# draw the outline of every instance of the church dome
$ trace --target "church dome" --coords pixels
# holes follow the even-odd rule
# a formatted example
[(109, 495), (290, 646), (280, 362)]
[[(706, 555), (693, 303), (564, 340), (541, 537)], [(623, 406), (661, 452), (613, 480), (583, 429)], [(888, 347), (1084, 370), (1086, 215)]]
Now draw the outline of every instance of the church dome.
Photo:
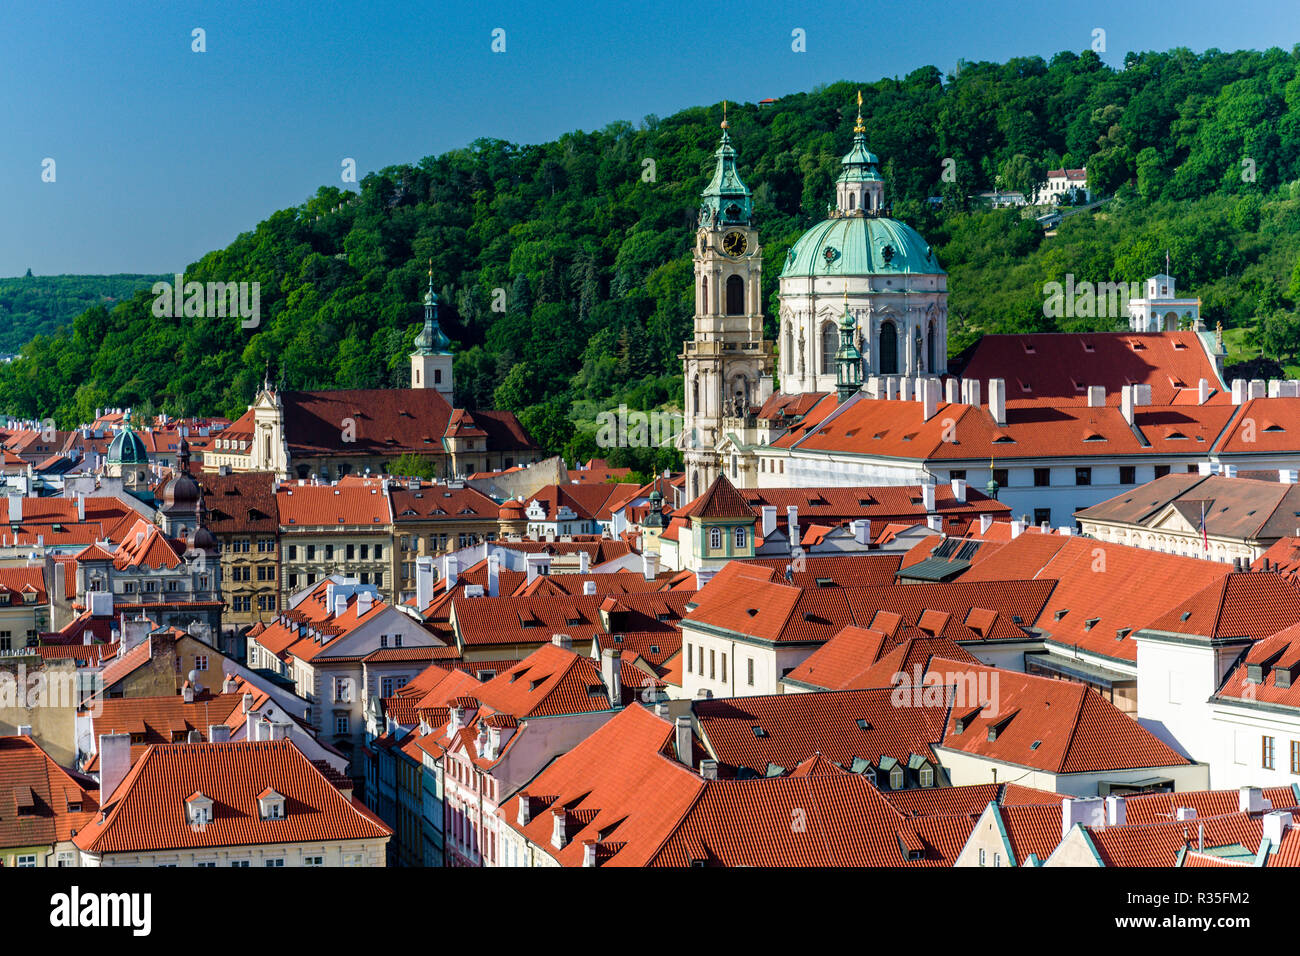
[(167, 482), (163, 489), (162, 496), (164, 506), (170, 508), (178, 506), (193, 505), (199, 498), (200, 490), (196, 480), (187, 473), (182, 472)]
[(907, 274), (936, 275), (945, 274), (928, 243), (918, 232), (900, 221), (884, 217), (844, 216), (826, 220), (805, 232), (790, 249), (780, 278), (807, 277), (838, 277)]
[(148, 464), (148, 453), (143, 441), (136, 432), (127, 425), (113, 438), (108, 448), (106, 458), (107, 464), (138, 465)]
[(523, 505), (520, 501), (513, 499), (509, 499), (500, 506), (499, 511), (499, 520), (506, 521), (516, 521), (525, 520), (525, 513)]

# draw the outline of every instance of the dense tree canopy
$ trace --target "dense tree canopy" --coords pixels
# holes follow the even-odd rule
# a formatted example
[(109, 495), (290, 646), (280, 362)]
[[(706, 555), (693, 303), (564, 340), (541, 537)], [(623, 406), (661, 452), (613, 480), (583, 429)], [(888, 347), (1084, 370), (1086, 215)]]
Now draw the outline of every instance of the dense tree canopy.
[[(298, 208), (283, 210), (187, 269), (187, 281), (260, 282), (261, 322), (245, 329), (237, 318), (156, 318), (147, 289), (110, 310), (97, 304), (57, 331), (36, 336), (0, 375), (0, 408), (13, 414), (55, 417), (62, 426), (89, 419), (96, 406), (149, 404), (174, 414), (242, 412), (266, 373), (289, 388), (404, 386), (430, 260), (444, 329), (454, 344), (458, 404), (515, 409), (550, 449), (581, 458), (596, 453), (594, 417), (622, 403), (644, 410), (680, 404), (679, 347), (691, 328), (691, 239), (700, 192), (711, 171), (721, 109), (699, 107), (529, 146), (491, 140), (365, 176), (358, 195), (327, 186)], [(1114, 327), (1113, 320), (1043, 318), (1043, 284), (1069, 273), (1095, 281), (1137, 281), (1162, 267), (1168, 249), (1181, 287), (1202, 297), (1206, 318), (1233, 326), (1269, 316), (1265, 340), (1283, 343), (1300, 288), (1300, 56), (1296, 52), (1176, 51), (1130, 55), (1123, 70), (1108, 69), (1092, 52), (962, 65), (949, 77), (930, 67), (862, 86), (869, 147), (881, 157), (894, 212), (931, 240), (950, 275), (952, 352), (986, 332)], [(729, 112), (742, 175), (753, 190), (764, 251), (764, 296), (772, 315), (780, 267), (792, 242), (826, 213), (841, 155), (849, 149), (857, 83), (840, 82), (766, 106), (740, 105)], [(1088, 167), (1093, 186), (1116, 197), (1097, 211), (1067, 218), (1051, 238), (1017, 211), (967, 209), (969, 195), (985, 188), (1030, 188), (1060, 165)], [(648, 449), (620, 451), (620, 463), (646, 470), (672, 463), (672, 454)]]

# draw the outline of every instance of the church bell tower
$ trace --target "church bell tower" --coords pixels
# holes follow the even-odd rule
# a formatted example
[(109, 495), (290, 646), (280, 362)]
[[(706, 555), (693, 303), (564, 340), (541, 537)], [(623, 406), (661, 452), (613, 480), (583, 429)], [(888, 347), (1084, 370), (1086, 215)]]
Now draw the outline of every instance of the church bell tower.
[(761, 295), (762, 252), (752, 220), (752, 196), (736, 170), (736, 152), (730, 140), (724, 106), (721, 141), (716, 152), (715, 173), (703, 192), (694, 251), (695, 314), (693, 338), (684, 343), (685, 420), (681, 444), (684, 456), (687, 499), (692, 499), (708, 488), (719, 473), (718, 444), (725, 434), (724, 419), (745, 419), (772, 393), (773, 343), (764, 340)]

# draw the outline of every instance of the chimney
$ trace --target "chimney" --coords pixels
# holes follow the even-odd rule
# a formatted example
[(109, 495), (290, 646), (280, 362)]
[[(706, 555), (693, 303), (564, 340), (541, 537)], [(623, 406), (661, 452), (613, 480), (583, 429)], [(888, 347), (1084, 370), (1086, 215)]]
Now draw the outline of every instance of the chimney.
[(938, 410), (939, 394), (939, 383), (937, 379), (919, 379), (917, 383), (918, 397), (922, 404), (922, 414), (923, 422), (927, 422), (935, 416)]
[(1224, 463), (1222, 466), (1222, 473), (1223, 477), (1232, 478), (1237, 478), (1237, 464)]
[(422, 611), (427, 608), (433, 599), (433, 558), (428, 556), (417, 557), (416, 563), (416, 600), (417, 610)]
[(1275, 849), (1280, 843), (1286, 830), (1292, 825), (1292, 813), (1278, 810), (1267, 813), (1263, 818), (1263, 834), (1270, 842), (1270, 848)]
[(1105, 390), (1104, 386), (1089, 386), (1087, 392), (1088, 401), (1087, 403), (1088, 407), (1103, 407), (1105, 404)]
[(1210, 397), (1210, 384), (1208, 380), (1202, 377), (1198, 383), (1198, 404), (1204, 405)]
[(458, 558), (454, 555), (447, 555), (444, 560), (444, 569), (445, 589), (450, 592), (455, 586), (458, 579)]
[(185, 703), (193, 703), (195, 698), (195, 693), (193, 684), (188, 679), (183, 683), (182, 690), (182, 696)]
[(659, 554), (655, 552), (646, 551), (642, 553), (643, 576), (645, 580), (652, 581), (656, 578), (658, 571)]
[(567, 650), (572, 650), (572, 640), (570, 635), (559, 633), (552, 634), (552, 644)]
[(102, 807), (120, 784), (131, 768), (131, 757), (130, 753), (131, 739), (129, 734), (101, 734), (99, 738), (98, 751), (100, 771), (100, 803)]
[(1023, 520), (1017, 519), (1011, 522), (1011, 538), (1014, 539), (1020, 536), (1025, 530), (1026, 524)]
[(988, 513), (979, 515), (979, 524), (980, 534), (982, 535), (987, 533), (993, 521), (993, 516)]
[(552, 810), (553, 827), (551, 843), (557, 849), (562, 849), (568, 844), (567, 821), (567, 812), (562, 808)]
[(926, 525), (931, 531), (940, 532), (942, 531), (942, 516), (938, 514), (929, 514), (926, 518)]
[(1245, 379), (1234, 379), (1231, 384), (1232, 396), (1232, 404), (1237, 405), (1244, 404), (1248, 397), (1248, 385)]
[(372, 609), (374, 602), (374, 596), (369, 590), (362, 590), (357, 593), (357, 614), (358, 618), (362, 617)]
[(79, 492), (76, 496), (77, 519), (80, 523), (85, 521), (85, 496)]
[(245, 693), (242, 698), (241, 707), (241, 713), (246, 714), (252, 710), (253, 704), (253, 693)]
[(226, 674), (224, 679), (222, 692), (227, 694), (235, 692), (237, 684), (235, 677), (231, 674)]
[(525, 558), (526, 570), (526, 583), (531, 584), (536, 578), (549, 572), (550, 560), (549, 555), (539, 553), (527, 554)]
[(716, 781), (718, 772), (718, 762), (713, 759), (704, 759), (700, 761), (700, 775), (704, 780)]
[(898, 382), (898, 399), (905, 402), (912, 400), (912, 380), (904, 376), (900, 376)]
[(583, 840), (583, 867), (595, 868), (597, 864), (596, 849), (597, 851), (598, 841), (593, 839)]
[(961, 384), (957, 378), (949, 378), (944, 382), (945, 400), (948, 404), (957, 404), (962, 393)]
[(799, 538), (798, 509), (794, 504), (787, 507), (787, 518), (789, 545), (791, 549), (799, 547)]
[(230, 742), (230, 727), (223, 724), (221, 725), (209, 725), (208, 732), (208, 741), (212, 743), (226, 742)]
[[(715, 569), (699, 569), (695, 572), (696, 578), (696, 590), (702, 590), (707, 584), (715, 573)], [(1296, 537), (1300, 537), (1299, 533)]]
[(1126, 821), (1126, 804), (1124, 796), (1108, 796), (1105, 801), (1106, 805), (1107, 826), (1116, 826), (1125, 825)]
[(964, 380), (964, 385), (968, 390), (968, 394), (965, 400), (965, 404), (972, 405), (978, 405), (982, 403), (981, 394), (981, 382), (977, 379)]
[(19, 725), (17, 728), (17, 736), (30, 737), (31, 735), (31, 725)]
[(1196, 819), (1196, 810), (1192, 807), (1175, 807), (1174, 812), (1174, 816), (1176, 821), (1184, 822)]
[(1212, 462), (1206, 461), (1204, 462), (1199, 462), (1197, 465), (1198, 474), (1202, 476), (1208, 476), (1214, 474), (1214, 467)]
[(1263, 398), (1267, 397), (1267, 384), (1265, 380), (1261, 379), (1254, 379), (1249, 382), (1248, 391), (1248, 397), (1251, 399)]
[(1262, 789), (1255, 787), (1241, 787), (1239, 791), (1239, 812), (1258, 812), (1271, 809), (1271, 805), (1266, 802), (1263, 796)]
[(927, 513), (935, 511), (936, 503), (936, 485), (931, 482), (924, 482), (920, 486), (923, 510)]
[(1004, 379), (995, 378), (989, 380), (989, 400), (988, 404), (989, 412), (996, 424), (1000, 427), (1005, 426), (1007, 421), (1006, 412), (1006, 385)]
[(489, 597), (499, 597), (499, 584), (500, 558), (499, 554), (494, 553), (489, 555), (487, 563), (487, 570), (488, 584), (487, 593)]
[(1133, 392), (1133, 401), (1135, 407), (1143, 407), (1152, 405), (1152, 386), (1149, 384), (1136, 384), (1132, 386)]
[(1088, 798), (1066, 798), (1062, 800), (1062, 827), (1061, 834), (1063, 839), (1075, 825), (1080, 824), (1090, 826), (1098, 826), (1105, 825), (1106, 817), (1106, 808), (1102, 797), (1090, 797)]
[(601, 667), (603, 680), (610, 698), (611, 706), (616, 708), (620, 706), (622, 701), (621, 669), (621, 652), (615, 648), (607, 648), (602, 651)]
[(777, 518), (776, 515), (777, 510), (775, 506), (769, 505), (763, 505), (761, 508), (761, 534), (766, 540), (776, 529)]
[(597, 592), (597, 583), (593, 580), (588, 580), (583, 583), (583, 594), (586, 596), (594, 596)]
[(1300, 477), (1300, 473), (1295, 469), (1280, 469), (1278, 473), (1280, 483), (1289, 484), (1295, 484)]
[(692, 720), (690, 716), (680, 716), (675, 719), (675, 750), (678, 760), (689, 768), (692, 764)]
[(1130, 385), (1124, 385), (1121, 390), (1121, 411), (1124, 419), (1128, 425), (1133, 426), (1135, 419), (1135, 407), (1134, 386)]
[(348, 602), (348, 598), (346, 594), (336, 591), (333, 596), (332, 613), (334, 617), (341, 617), (346, 611)]
[(518, 806), (517, 825), (520, 827), (525, 827), (529, 824), (531, 817), (531, 813), (530, 798), (526, 790), (521, 789), (518, 795), (519, 801)]
[(870, 519), (856, 519), (853, 524), (855, 542), (859, 545), (864, 547), (870, 544), (871, 538), (871, 523)]
[(959, 503), (966, 503), (967, 497), (967, 480), (959, 478), (952, 478), (951, 483), (952, 491), (954, 499)]
[(585, 574), (589, 573), (590, 567), (590, 555), (584, 550), (578, 552), (578, 563), (579, 561), (578, 573)]
[(8, 519), (10, 523), (20, 522), (23, 518), (23, 499), (21, 495), (11, 493), (8, 497)]

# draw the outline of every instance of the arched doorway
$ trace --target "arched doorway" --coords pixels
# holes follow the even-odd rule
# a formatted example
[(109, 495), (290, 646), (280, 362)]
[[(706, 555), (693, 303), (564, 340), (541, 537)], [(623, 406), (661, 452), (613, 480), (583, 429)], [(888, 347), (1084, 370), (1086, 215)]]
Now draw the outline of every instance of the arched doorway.
[(883, 375), (898, 375), (897, 332), (895, 324), (890, 320), (885, 320), (880, 327), (878, 352), (877, 373)]

